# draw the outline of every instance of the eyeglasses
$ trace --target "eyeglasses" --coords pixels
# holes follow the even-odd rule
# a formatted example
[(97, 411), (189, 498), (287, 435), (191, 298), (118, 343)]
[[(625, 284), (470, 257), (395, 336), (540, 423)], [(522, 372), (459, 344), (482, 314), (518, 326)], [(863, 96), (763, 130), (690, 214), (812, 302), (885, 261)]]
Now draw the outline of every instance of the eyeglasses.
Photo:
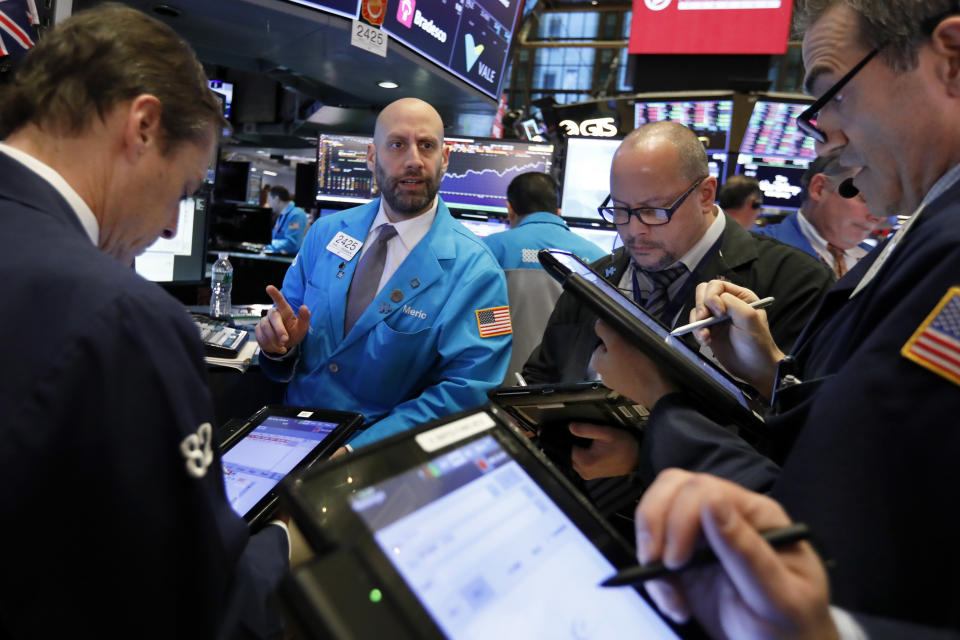
[(613, 196), (608, 195), (601, 206), (597, 209), (601, 217), (606, 221), (618, 225), (623, 225), (628, 223), (631, 215), (636, 217), (639, 221), (649, 226), (662, 225), (668, 223), (676, 211), (686, 199), (707, 177), (704, 176), (691, 185), (674, 203), (665, 208), (651, 207), (644, 207), (632, 208), (620, 206), (608, 206)]
[(878, 54), (883, 47), (879, 47), (873, 50), (810, 106), (797, 116), (796, 121), (798, 126), (803, 132), (821, 143), (827, 143), (827, 134), (818, 127), (815, 120), (821, 111), (834, 97), (869, 61)]

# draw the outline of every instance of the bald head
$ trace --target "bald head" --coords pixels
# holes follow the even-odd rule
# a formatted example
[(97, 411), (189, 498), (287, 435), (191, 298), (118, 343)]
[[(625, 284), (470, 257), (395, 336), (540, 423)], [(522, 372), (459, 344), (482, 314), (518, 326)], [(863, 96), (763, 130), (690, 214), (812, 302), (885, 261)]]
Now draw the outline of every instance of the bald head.
[(708, 161), (704, 147), (694, 132), (686, 126), (676, 122), (663, 121), (643, 125), (626, 136), (614, 156), (614, 162), (617, 163), (617, 156), (633, 156), (635, 152), (643, 152), (668, 145), (674, 148), (676, 154), (669, 154), (675, 157), (675, 165), (669, 168), (690, 182), (709, 175)]
[(431, 209), (436, 197), (448, 162), (449, 150), (444, 144), (442, 119), (435, 109), (424, 101), (413, 98), (404, 98), (391, 103), (381, 111), (376, 122), (373, 144), (368, 145), (367, 164), (374, 174), (381, 193), (386, 214), (393, 221), (420, 215)]
[(417, 98), (401, 98), (389, 104), (381, 111), (376, 120), (374, 136), (374, 142), (377, 146), (381, 145), (385, 135), (390, 129), (400, 123), (415, 123), (418, 127), (432, 130), (438, 140), (442, 141), (444, 128), (441, 116), (430, 104)]

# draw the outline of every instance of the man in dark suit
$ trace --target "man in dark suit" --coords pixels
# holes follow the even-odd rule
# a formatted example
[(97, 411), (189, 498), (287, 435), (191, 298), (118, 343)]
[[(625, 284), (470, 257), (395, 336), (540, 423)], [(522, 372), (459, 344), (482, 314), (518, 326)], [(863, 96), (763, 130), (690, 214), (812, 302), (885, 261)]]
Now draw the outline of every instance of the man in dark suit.
[[(710, 176), (703, 146), (691, 130), (676, 122), (657, 122), (642, 127), (629, 134), (615, 153), (610, 174), (611, 195), (603, 210), (616, 225), (624, 246), (591, 266), (646, 308), (657, 307), (660, 320), (669, 327), (685, 322), (693, 305), (696, 284), (720, 277), (777, 299), (769, 313), (775, 337), (786, 344), (792, 344), (832, 281), (830, 270), (817, 260), (783, 244), (749, 233), (715, 206), (716, 179)], [(578, 382), (593, 376), (587, 367), (597, 339), (593, 329), (597, 316), (570, 294), (563, 294), (554, 309), (541, 342), (521, 371), (527, 383)], [(573, 449), (573, 466), (585, 480), (627, 474), (635, 467), (637, 443), (628, 432), (599, 425), (573, 425), (575, 435), (593, 440), (591, 447)], [(674, 271), (678, 272), (661, 293), (655, 289), (662, 275)], [(660, 207), (673, 207), (658, 220), (653, 212), (668, 210)], [(758, 478), (752, 486), (759, 488), (763, 481)]]
[[(702, 536), (722, 559), (720, 565), (684, 579), (647, 585), (662, 609), (678, 621), (694, 615), (714, 633), (749, 637), (955, 637), (960, 629), (957, 540), (960, 535), (960, 490), (955, 471), (960, 451), (958, 349), (960, 339), (960, 81), (960, 8), (953, 0), (878, 0), (854, 3), (845, 1), (800, 5), (799, 20), (808, 27), (802, 44), (808, 90), (820, 99), (797, 121), (818, 140), (819, 154), (838, 153), (839, 162), (857, 172), (854, 180), (871, 211), (884, 215), (907, 211), (912, 215), (889, 241), (858, 263), (830, 291), (787, 360), (770, 335), (763, 313), (745, 305), (756, 296), (729, 283), (715, 282), (700, 286), (695, 318), (728, 312), (733, 322), (709, 327), (698, 335), (730, 369), (776, 399), (777, 413), (767, 425), (782, 441), (774, 454), (783, 467), (768, 498), (710, 476), (673, 469), (661, 475), (643, 498), (637, 513), (638, 554), (642, 563), (663, 558), (671, 566), (683, 565)], [(656, 366), (603, 325), (597, 327), (605, 345), (597, 350), (596, 365), (611, 386), (653, 407), (646, 438), (668, 443), (653, 453), (655, 469), (677, 465), (668, 442), (676, 426), (732, 438), (701, 415)], [(775, 551), (757, 532), (788, 524), (792, 518), (809, 524), (834, 566), (828, 579), (815, 553), (806, 543)], [(854, 615), (827, 608), (831, 601)]]
[(7, 338), (0, 367), (0, 402), (4, 415), (0, 453), (0, 545), (5, 551), (0, 580), (0, 637), (63, 637), (75, 635), (202, 638), (264, 636), (279, 630), (278, 617), (267, 607), (267, 599), (286, 571), (289, 545), (283, 523), (270, 524), (254, 537), (228, 504), (211, 423), (213, 416), (198, 332), (178, 303), (131, 268), (132, 260), (158, 237), (176, 234), (179, 200), (199, 188), (224, 122), (201, 67), (188, 46), (168, 27), (142, 13), (117, 6), (75, 14), (42, 38), (0, 97), (0, 267), (5, 287), (0, 329)]

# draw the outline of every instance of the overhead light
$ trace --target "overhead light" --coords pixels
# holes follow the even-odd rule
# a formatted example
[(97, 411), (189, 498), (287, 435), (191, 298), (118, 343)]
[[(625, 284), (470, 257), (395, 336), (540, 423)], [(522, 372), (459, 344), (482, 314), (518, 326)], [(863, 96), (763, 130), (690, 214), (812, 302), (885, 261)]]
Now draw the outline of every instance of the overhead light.
[(387, 89), (395, 89), (399, 87), (398, 83), (391, 81), (382, 81), (378, 83), (379, 87)]
[(271, 176), (277, 176), (277, 173), (269, 170), (264, 169), (262, 172), (264, 175)]

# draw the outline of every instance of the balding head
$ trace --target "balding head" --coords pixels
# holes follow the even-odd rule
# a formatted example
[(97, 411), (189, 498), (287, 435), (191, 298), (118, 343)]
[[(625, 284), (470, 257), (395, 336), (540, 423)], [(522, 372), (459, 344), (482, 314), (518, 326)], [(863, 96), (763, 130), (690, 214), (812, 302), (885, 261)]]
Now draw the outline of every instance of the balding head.
[(672, 146), (676, 152), (675, 164), (670, 169), (691, 182), (709, 174), (708, 160), (703, 144), (692, 130), (678, 122), (662, 121), (647, 124), (631, 132), (625, 138), (616, 152), (615, 160), (617, 155), (630, 155), (639, 150), (648, 150), (668, 145)]
[(415, 122), (420, 127), (432, 129), (437, 138), (442, 141), (444, 134), (444, 126), (440, 115), (433, 106), (426, 102), (417, 98), (401, 98), (389, 104), (381, 111), (376, 120), (374, 136), (376, 146), (380, 146), (384, 133), (399, 122)]
[(368, 146), (367, 165), (374, 173), (383, 198), (384, 209), (392, 221), (418, 216), (430, 209), (437, 195), (449, 159), (449, 149), (443, 144), (443, 125), (441, 117), (431, 105), (416, 98), (404, 98), (391, 103), (381, 111), (376, 122), (373, 144)]

